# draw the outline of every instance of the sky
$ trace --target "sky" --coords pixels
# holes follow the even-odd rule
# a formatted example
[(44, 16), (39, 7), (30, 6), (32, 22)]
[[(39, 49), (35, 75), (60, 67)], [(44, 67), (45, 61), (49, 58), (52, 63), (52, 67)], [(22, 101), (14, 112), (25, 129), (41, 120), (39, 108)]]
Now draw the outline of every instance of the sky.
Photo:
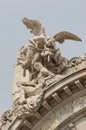
[(18, 50), (25, 44), (29, 44), (28, 40), (34, 36), (29, 32), (29, 31), (22, 23), (21, 18), (25, 17), (38, 20), (42, 22), (45, 27), (47, 36), (52, 36), (61, 31), (68, 31), (80, 36), (83, 41), (80, 43), (81, 42), (70, 41), (66, 41), (61, 45), (57, 43), (57, 45), (60, 49), (63, 56), (69, 59), (70, 59), (75, 56), (75, 57), (78, 56), (83, 55), (86, 51), (86, 27), (85, 29), (86, 23), (86, 0), (6, 0), (0, 0), (0, 115), (5, 111), (12, 107), (12, 88), (14, 69), (14, 65), (16, 62), (16, 57)]

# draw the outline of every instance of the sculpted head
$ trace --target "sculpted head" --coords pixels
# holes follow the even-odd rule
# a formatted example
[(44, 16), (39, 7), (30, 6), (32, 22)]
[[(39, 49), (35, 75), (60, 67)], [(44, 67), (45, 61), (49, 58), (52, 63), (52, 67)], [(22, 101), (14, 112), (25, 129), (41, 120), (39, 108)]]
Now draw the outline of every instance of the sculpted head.
[(37, 71), (40, 71), (42, 67), (42, 64), (40, 62), (36, 62), (34, 65), (34, 69)]
[(55, 45), (55, 41), (53, 37), (49, 37), (47, 40), (47, 41), (46, 45), (49, 46), (54, 46)]

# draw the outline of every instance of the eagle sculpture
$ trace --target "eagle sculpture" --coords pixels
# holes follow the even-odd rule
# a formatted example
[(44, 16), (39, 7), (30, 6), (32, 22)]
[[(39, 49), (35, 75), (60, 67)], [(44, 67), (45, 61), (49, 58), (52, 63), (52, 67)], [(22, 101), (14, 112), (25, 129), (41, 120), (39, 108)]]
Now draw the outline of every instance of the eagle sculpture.
[[(42, 35), (46, 36), (45, 33), (45, 29), (43, 25), (42, 25), (40, 21), (36, 20), (29, 19), (25, 17), (22, 19), (22, 21), (26, 26), (26, 27), (31, 30), (30, 32), (32, 33), (36, 36), (38, 36)], [(74, 34), (66, 31), (61, 31), (63, 32), (60, 32), (53, 36), (52, 37), (54, 40), (62, 44), (65, 40), (71, 40), (80, 41), (81, 42), (82, 41), (81, 38)]]

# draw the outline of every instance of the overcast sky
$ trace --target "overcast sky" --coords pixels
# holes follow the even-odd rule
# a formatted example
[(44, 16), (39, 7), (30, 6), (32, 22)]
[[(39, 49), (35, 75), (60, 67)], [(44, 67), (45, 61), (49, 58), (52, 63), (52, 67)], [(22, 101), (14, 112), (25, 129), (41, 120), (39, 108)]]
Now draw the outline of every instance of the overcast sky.
[(26, 29), (26, 28), (22, 23), (21, 18), (25, 17), (33, 19), (37, 19), (39, 20), (45, 25), (46, 29), (46, 34), (50, 36), (52, 36), (58, 32), (63, 31), (68, 31), (76, 34), (81, 37), (83, 41), (82, 43), (73, 41), (65, 41), (65, 43), (61, 45), (58, 45), (61, 50), (63, 56), (69, 59), (75, 56), (79, 56), (84, 54), (86, 51), (86, 0), (0, 0), (0, 114), (7, 110), (7, 109), (11, 108), (12, 100), (12, 85), (13, 79), (14, 65), (16, 62), (16, 57), (18, 50), (22, 45), (27, 44), (28, 44), (28, 39), (29, 39), (34, 36)]

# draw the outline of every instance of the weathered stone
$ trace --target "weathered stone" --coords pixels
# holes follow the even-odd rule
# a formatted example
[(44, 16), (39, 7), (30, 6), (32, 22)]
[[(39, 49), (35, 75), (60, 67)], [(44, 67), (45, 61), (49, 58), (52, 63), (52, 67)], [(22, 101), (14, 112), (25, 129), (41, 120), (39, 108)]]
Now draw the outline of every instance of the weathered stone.
[(21, 19), (28, 29), (31, 29), (32, 33), (37, 36), (29, 40), (30, 44), (29, 45), (25, 45), (21, 48), (19, 50), (17, 56), (17, 61), (14, 67), (14, 74), (12, 98), (13, 98), (12, 106), (12, 110), (9, 110), (2, 114), (1, 119), (0, 119), (2, 124), (0, 130), (86, 130), (86, 75), (86, 54), (82, 56), (77, 57), (73, 57), (73, 58), (69, 60), (62, 56), (59, 48), (57, 47), (56, 46), (56, 42), (61, 43), (68, 39), (78, 41), (83, 41), (77, 36), (69, 32), (61, 32), (51, 37), (47, 37), (45, 34), (44, 27), (39, 21), (25, 18)]

